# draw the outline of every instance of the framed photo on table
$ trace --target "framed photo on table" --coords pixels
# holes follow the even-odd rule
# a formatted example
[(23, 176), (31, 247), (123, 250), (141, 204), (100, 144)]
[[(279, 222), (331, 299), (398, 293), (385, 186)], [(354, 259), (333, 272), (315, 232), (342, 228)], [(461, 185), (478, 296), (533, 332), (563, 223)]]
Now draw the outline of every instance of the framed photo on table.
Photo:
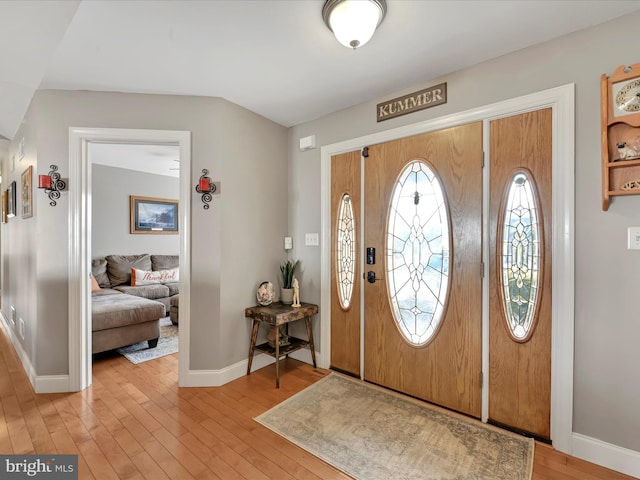
[(130, 234), (178, 234), (178, 200), (136, 196), (130, 195)]
[(32, 206), (32, 166), (30, 166), (21, 174), (21, 184), (22, 206), (22, 218), (27, 218), (32, 217), (33, 213)]

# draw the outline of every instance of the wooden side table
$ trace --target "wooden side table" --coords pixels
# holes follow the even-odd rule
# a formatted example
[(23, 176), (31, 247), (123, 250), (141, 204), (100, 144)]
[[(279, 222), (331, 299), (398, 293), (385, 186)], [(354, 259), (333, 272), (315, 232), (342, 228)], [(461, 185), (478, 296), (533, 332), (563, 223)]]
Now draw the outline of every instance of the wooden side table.
[[(251, 367), (254, 354), (256, 350), (267, 354), (275, 358), (276, 372), (276, 388), (279, 388), (279, 360), (282, 355), (287, 356), (294, 351), (309, 346), (314, 367), (316, 367), (316, 361), (311, 322), (311, 317), (318, 313), (318, 305), (302, 303), (300, 307), (294, 307), (277, 302), (270, 305), (249, 307), (245, 309), (245, 316), (253, 320), (249, 352), (247, 375), (251, 374)], [(289, 336), (289, 345), (280, 345), (279, 335), (276, 335), (275, 345), (271, 346), (268, 342), (256, 345), (256, 341), (259, 328), (261, 322), (278, 329), (283, 325), (303, 319), (305, 320), (308, 340)]]

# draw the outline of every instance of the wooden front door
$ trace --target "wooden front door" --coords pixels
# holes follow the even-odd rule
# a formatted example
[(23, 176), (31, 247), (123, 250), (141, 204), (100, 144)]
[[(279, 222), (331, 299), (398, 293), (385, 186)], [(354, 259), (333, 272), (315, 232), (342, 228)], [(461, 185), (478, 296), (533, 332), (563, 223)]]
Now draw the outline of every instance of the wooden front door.
[(365, 261), (364, 300), (364, 378), (368, 381), (477, 417), (481, 416), (482, 258), (482, 124), (478, 122), (369, 147), (365, 162), (364, 249), (373, 248), (375, 258)]
[(361, 338), (360, 319), (361, 315), (360, 300), (360, 270), (359, 259), (361, 230), (360, 225), (361, 205), (361, 152), (359, 150), (334, 156), (331, 162), (331, 213), (332, 237), (331, 278), (331, 355), (330, 364), (331, 368), (356, 376), (360, 376), (360, 344)]
[(551, 356), (551, 292), (552, 122), (552, 112), (550, 108), (490, 121), (490, 243), (489, 416), (491, 422), (533, 434), (546, 439), (550, 438)]

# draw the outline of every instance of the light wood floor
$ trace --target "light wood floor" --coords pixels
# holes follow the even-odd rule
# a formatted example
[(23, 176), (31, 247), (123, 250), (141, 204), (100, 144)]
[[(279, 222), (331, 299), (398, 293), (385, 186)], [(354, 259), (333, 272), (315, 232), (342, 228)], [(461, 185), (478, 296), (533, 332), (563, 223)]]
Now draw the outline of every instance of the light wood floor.
[[(0, 326), (0, 453), (79, 454), (79, 479), (211, 479), (288, 480), (348, 479), (349, 477), (295, 446), (251, 419), (323, 377), (329, 372), (291, 359), (281, 362), (281, 389), (274, 389), (274, 366), (267, 367), (219, 388), (177, 388), (177, 354), (135, 366), (117, 354), (101, 356), (93, 365), (93, 386), (82, 392), (69, 394), (35, 394), (8, 339), (4, 329)], [(536, 444), (533, 480), (623, 480), (632, 478), (556, 452), (546, 445)]]

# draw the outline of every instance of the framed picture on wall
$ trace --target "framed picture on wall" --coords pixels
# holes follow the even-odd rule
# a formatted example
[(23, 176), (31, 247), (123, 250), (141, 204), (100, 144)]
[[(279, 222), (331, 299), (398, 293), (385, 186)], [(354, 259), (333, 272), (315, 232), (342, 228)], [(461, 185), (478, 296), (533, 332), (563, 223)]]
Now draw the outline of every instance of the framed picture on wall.
[(130, 234), (178, 234), (178, 200), (136, 196), (131, 195), (130, 198)]
[(32, 166), (30, 166), (21, 174), (21, 183), (22, 205), (22, 218), (28, 218), (33, 215), (32, 204)]
[(16, 182), (12, 181), (8, 188), (8, 198), (7, 217), (14, 217), (16, 214)]
[(4, 190), (2, 194), (2, 211), (1, 215), (2, 219), (2, 223), (7, 223), (8, 219), (8, 190)]

